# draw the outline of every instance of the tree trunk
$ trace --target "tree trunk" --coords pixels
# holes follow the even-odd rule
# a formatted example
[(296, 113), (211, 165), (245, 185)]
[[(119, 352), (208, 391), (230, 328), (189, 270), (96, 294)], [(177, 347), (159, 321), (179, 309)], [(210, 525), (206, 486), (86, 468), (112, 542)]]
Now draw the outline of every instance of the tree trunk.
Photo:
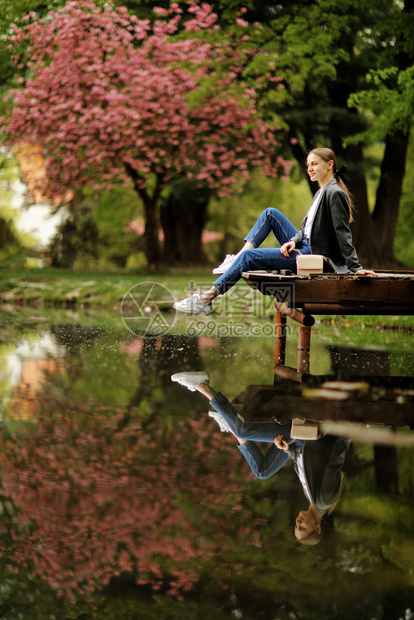
[(381, 167), (381, 176), (377, 191), (376, 202), (372, 219), (374, 227), (377, 256), (377, 261), (381, 262), (382, 266), (391, 266), (396, 263), (393, 245), (397, 225), (399, 208), (405, 171), (409, 140), (409, 132), (399, 132), (387, 137), (384, 155)]
[(207, 260), (202, 245), (202, 235), (206, 222), (209, 193), (207, 189), (198, 189), (194, 192), (188, 187), (186, 192), (171, 191), (165, 203), (161, 206), (160, 217), (164, 235), (163, 261), (167, 264), (191, 265), (196, 264), (206, 264)]
[(142, 179), (136, 170), (128, 163), (124, 163), (125, 169), (127, 173), (130, 177), (133, 183), (135, 190), (141, 198), (144, 206), (145, 224), (144, 238), (145, 246), (145, 252), (149, 268), (155, 268), (159, 265), (161, 256), (159, 238), (159, 227), (157, 213), (158, 202), (162, 186), (159, 178), (157, 178), (156, 186), (152, 196), (149, 195), (142, 183)]
[(374, 445), (375, 469), (376, 490), (387, 494), (398, 493), (399, 487), (398, 460), (397, 451), (395, 446), (386, 446)]
[[(398, 265), (394, 252), (394, 240), (397, 224), (408, 150), (410, 131), (400, 130), (387, 136), (385, 142), (385, 149), (381, 167), (381, 174), (376, 196), (376, 203), (372, 216), (371, 225), (375, 238), (373, 243), (362, 235), (360, 239), (360, 253), (370, 265), (385, 268), (392, 268)], [(412, 55), (406, 51), (406, 42), (407, 33), (399, 32), (396, 47), (397, 53), (393, 61), (402, 71), (412, 65)], [(405, 0), (403, 12), (407, 14), (412, 14), (414, 10), (414, 0)]]
[(394, 268), (398, 266), (393, 249), (406, 164), (409, 139), (409, 133), (399, 132), (386, 138), (383, 160), (381, 164), (381, 175), (377, 190), (374, 212), (370, 214), (367, 202), (360, 198), (361, 182), (355, 177), (351, 179), (350, 186), (354, 194), (357, 209), (353, 231), (353, 238), (358, 251), (358, 256), (364, 267), (383, 268)]
[[(355, 55), (353, 37), (344, 31), (340, 46), (348, 52), (350, 58), (342, 65), (338, 65), (338, 78), (327, 87), (329, 99), (327, 138), (326, 144), (330, 143), (337, 157), (339, 167), (343, 163), (347, 165), (346, 182), (353, 196), (355, 205), (354, 222), (351, 226), (354, 244), (357, 250), (360, 262), (367, 268), (394, 268), (398, 266), (393, 249), (396, 228), (408, 147), (409, 134), (401, 132), (387, 136), (385, 143), (385, 150), (381, 167), (381, 176), (377, 191), (375, 208), (372, 215), (369, 208), (364, 154), (362, 145), (353, 145), (343, 149), (343, 136), (357, 133), (365, 129), (364, 119), (357, 112), (348, 108), (348, 98), (355, 89), (355, 82), (358, 76), (362, 77), (365, 70)], [(306, 125), (306, 116), (298, 132), (292, 127), (292, 136), (302, 132), (307, 148), (320, 143), (320, 136), (315, 135), (316, 128)], [(303, 165), (305, 155), (297, 144), (291, 147), (296, 159)], [(403, 54), (397, 60), (397, 64), (401, 69), (411, 65), (412, 59)], [(404, 12), (413, 11), (414, 0), (405, 0)], [(316, 104), (311, 96), (307, 109), (311, 109)], [(305, 91), (305, 99), (310, 95)], [(343, 120), (338, 124), (338, 117)]]
[(145, 229), (144, 234), (145, 252), (149, 268), (155, 268), (160, 265), (161, 255), (159, 239), (159, 226), (156, 209), (157, 205), (148, 196), (144, 197), (141, 195), (143, 201), (145, 217)]

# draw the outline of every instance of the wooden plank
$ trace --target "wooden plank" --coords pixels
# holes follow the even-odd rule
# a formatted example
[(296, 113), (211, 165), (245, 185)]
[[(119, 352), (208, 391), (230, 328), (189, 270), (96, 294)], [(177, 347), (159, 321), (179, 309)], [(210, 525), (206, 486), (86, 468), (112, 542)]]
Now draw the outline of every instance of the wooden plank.
[(414, 313), (414, 304), (389, 304), (365, 301), (359, 302), (338, 304), (328, 303), (298, 303), (298, 307), (301, 308), (304, 314), (315, 315), (378, 315), (412, 316)]
[[(270, 394), (283, 396), (296, 395), (301, 395), (303, 390), (322, 387), (335, 389), (337, 387), (342, 390), (355, 391), (360, 391), (360, 384), (368, 384), (370, 389), (378, 387), (389, 392), (396, 390), (400, 392), (405, 393), (414, 399), (414, 377), (403, 375), (388, 376), (380, 375), (350, 375), (329, 373), (322, 375), (316, 375), (309, 373), (297, 373), (296, 369), (285, 366), (279, 366), (280, 369), (287, 371), (287, 376), (275, 377), (274, 384), (255, 384), (248, 386), (238, 395), (234, 398), (233, 403), (247, 405), (256, 394), (263, 392)], [(291, 373), (295, 373), (293, 381)], [(413, 404), (413, 414), (414, 412), (414, 402)]]
[(295, 280), (341, 280), (373, 280), (377, 281), (381, 280), (398, 281), (406, 280), (410, 281), (414, 281), (414, 271), (386, 272), (385, 271), (377, 272), (377, 277), (348, 273), (344, 274), (336, 273), (331, 273), (304, 275), (300, 275), (292, 273), (287, 273), (280, 271), (256, 270), (254, 271), (243, 272), (242, 276), (247, 278), (259, 276), (263, 279), (272, 280), (290, 281)]
[(369, 424), (383, 424), (391, 426), (414, 426), (414, 402), (401, 402), (381, 400), (376, 401), (348, 399), (344, 400), (328, 400), (324, 398), (308, 398), (301, 396), (286, 395), (282, 398), (278, 395), (271, 399), (259, 409), (247, 407), (240, 408), (238, 412), (239, 417), (246, 423), (257, 422), (271, 422), (276, 420), (282, 422), (296, 417), (300, 417), (311, 421), (320, 422), (326, 420), (355, 422)]
[(375, 427), (358, 424), (343, 423), (326, 421), (321, 423), (319, 426), (321, 432), (342, 437), (346, 437), (355, 442), (362, 443), (367, 443), (377, 445), (405, 447), (410, 447), (414, 446), (414, 433), (406, 432), (401, 429), (398, 433), (386, 427)]
[(414, 305), (414, 281), (385, 281), (372, 278), (369, 280), (340, 280), (334, 281), (330, 280), (322, 281), (299, 281), (295, 283), (294, 296), (295, 294), (295, 304), (302, 303), (338, 303), (342, 305), (349, 305), (357, 303), (366, 302), (379, 305), (384, 304), (390, 304), (394, 299), (396, 304), (402, 304)]
[(328, 303), (348, 305), (357, 303), (376, 304), (397, 304), (414, 306), (414, 275), (397, 277), (369, 277), (332, 275), (314, 276), (281, 276), (267, 272), (243, 272), (243, 278), (264, 294), (270, 294), (278, 298), (278, 289), (283, 297), (280, 301), (286, 301), (283, 285), (293, 285), (293, 292), (296, 305), (306, 303)]
[(274, 385), (266, 386), (250, 386), (237, 396), (232, 402), (233, 405), (238, 405), (247, 410), (251, 410), (255, 411), (260, 410), (271, 400), (276, 396), (279, 397), (283, 397), (287, 394), (294, 394), (301, 395), (301, 388), (300, 384), (295, 384), (290, 388), (288, 390), (284, 384), (281, 386)]

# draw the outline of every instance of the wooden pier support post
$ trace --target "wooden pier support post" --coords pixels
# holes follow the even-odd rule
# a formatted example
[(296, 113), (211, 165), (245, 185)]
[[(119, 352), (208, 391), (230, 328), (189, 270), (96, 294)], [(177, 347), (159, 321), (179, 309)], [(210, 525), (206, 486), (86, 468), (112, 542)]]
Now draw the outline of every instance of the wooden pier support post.
[(275, 329), (276, 333), (275, 354), (275, 366), (281, 364), (285, 364), (286, 342), (286, 316), (277, 309), (276, 316), (276, 320)]
[(306, 314), (294, 308), (290, 308), (286, 303), (276, 301), (275, 306), (278, 313), (282, 313), (283, 315), (288, 317), (302, 325), (310, 327), (314, 325), (315, 321), (314, 317), (310, 314)]
[(297, 371), (301, 373), (310, 373), (310, 353), (311, 331), (311, 327), (300, 325), (298, 335), (297, 358)]
[(279, 377), (279, 378), (300, 383), (302, 382), (302, 378), (304, 373), (300, 372), (293, 368), (288, 367), (281, 364), (274, 366), (274, 373), (275, 377)]
[(276, 301), (275, 305), (276, 309), (276, 326), (275, 367), (280, 364), (285, 364), (286, 332), (286, 318), (287, 316), (300, 324), (298, 336), (297, 359), (297, 371), (300, 373), (309, 372), (310, 364), (310, 348), (311, 328), (314, 324), (315, 320), (313, 316), (302, 312), (294, 308), (290, 308), (286, 303)]

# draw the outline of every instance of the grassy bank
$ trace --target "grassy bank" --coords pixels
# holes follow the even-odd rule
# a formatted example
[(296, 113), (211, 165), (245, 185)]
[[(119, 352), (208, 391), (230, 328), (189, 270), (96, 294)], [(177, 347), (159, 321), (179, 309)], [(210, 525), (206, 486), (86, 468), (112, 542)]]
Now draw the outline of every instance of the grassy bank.
[[(205, 289), (214, 280), (210, 269), (171, 269), (157, 272), (145, 271), (136, 272), (123, 270), (102, 272), (94, 271), (79, 271), (59, 269), (25, 269), (0, 267), (0, 309), (14, 308), (13, 315), (19, 308), (34, 309), (60, 308), (65, 309), (75, 308), (107, 310), (117, 310), (128, 291), (139, 283), (151, 282), (165, 286), (175, 299), (180, 299), (188, 295), (191, 290)], [(414, 330), (414, 317), (376, 316), (320, 317), (323, 322), (347, 323), (351, 320), (354, 325), (383, 327), (391, 329)], [(274, 313), (271, 303), (266, 305), (266, 314), (270, 315)], [(246, 284), (242, 283), (238, 286), (243, 290), (243, 298), (246, 294)], [(231, 314), (232, 301), (230, 300), (229, 309)], [(249, 289), (248, 295), (253, 294)]]
[(191, 281), (201, 285), (211, 282), (212, 276), (210, 269), (200, 270), (168, 270), (155, 273), (148, 271), (135, 272), (123, 270), (102, 272), (92, 271), (79, 271), (59, 269), (13, 269), (0, 267), (0, 302), (4, 304), (19, 305), (67, 307), (75, 306), (82, 307), (90, 307), (111, 308), (119, 304), (127, 292), (137, 284), (144, 282), (152, 282), (163, 285), (175, 294), (176, 298), (180, 298), (186, 295), (186, 288)]

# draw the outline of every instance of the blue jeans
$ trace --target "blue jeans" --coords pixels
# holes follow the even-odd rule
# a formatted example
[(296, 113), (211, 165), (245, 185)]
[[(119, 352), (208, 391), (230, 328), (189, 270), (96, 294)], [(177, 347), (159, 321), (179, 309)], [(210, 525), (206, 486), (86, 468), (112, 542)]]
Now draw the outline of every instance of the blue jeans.
[[(256, 248), (244, 251), (234, 262), (225, 273), (220, 276), (214, 283), (215, 287), (222, 295), (235, 285), (244, 271), (288, 269), (296, 273), (296, 259), (297, 253), (293, 251), (289, 258), (285, 257), (278, 248), (258, 248), (272, 231), (281, 246), (288, 241), (296, 234), (297, 230), (279, 210), (272, 208), (268, 208), (262, 212), (255, 225), (246, 237), (244, 241), (250, 241)], [(309, 241), (305, 240), (301, 245), (301, 254), (310, 254)]]
[[(219, 391), (210, 402), (210, 403), (215, 410), (222, 415), (231, 430), (237, 438), (248, 440), (245, 444), (238, 445), (239, 449), (245, 457), (254, 475), (259, 478), (268, 478), (278, 471), (291, 457), (287, 452), (278, 448), (272, 441), (281, 433), (287, 441), (291, 441), (290, 433), (291, 427), (291, 423), (285, 424), (280, 424), (276, 422), (264, 423), (245, 423), (241, 421), (231, 403)], [(265, 456), (255, 442), (261, 442), (272, 443), (272, 444)], [(293, 446), (296, 451), (301, 451), (304, 443), (304, 440), (295, 440)]]

